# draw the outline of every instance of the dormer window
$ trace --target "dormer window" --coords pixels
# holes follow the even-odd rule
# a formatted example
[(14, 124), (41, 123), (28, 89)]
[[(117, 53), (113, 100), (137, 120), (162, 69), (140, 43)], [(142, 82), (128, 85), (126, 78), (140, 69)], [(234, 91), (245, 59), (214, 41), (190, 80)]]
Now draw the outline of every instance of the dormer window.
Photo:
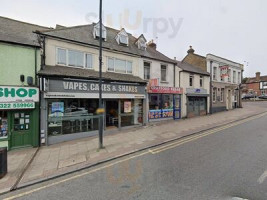
[(116, 39), (116, 40), (118, 43), (119, 44), (128, 46), (128, 42), (129, 42), (127, 31), (126, 33), (125, 29), (121, 29), (121, 31), (117, 34)]
[(146, 50), (147, 45), (146, 44), (146, 40), (144, 36), (143, 37), (143, 33), (140, 37), (139, 35), (139, 38), (138, 38), (136, 43), (138, 47), (138, 49), (145, 50)]
[[(98, 22), (94, 27), (93, 34), (95, 39), (99, 39), (100, 37), (100, 25)], [(102, 39), (106, 41), (107, 36), (107, 32), (105, 27), (106, 26), (102, 25)]]

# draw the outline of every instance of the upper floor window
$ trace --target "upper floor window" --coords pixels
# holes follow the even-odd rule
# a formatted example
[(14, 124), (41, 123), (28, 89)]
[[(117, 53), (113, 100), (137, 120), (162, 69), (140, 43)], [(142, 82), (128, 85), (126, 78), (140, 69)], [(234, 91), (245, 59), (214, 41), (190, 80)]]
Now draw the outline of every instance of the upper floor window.
[(147, 48), (146, 44), (146, 40), (144, 36), (142, 35), (144, 34), (140, 35), (138, 39), (136, 45), (137, 43), (138, 48), (142, 50), (146, 50), (146, 46)]
[(127, 45), (128, 47), (128, 42), (129, 38), (128, 40), (128, 35), (126, 31), (124, 30), (126, 29), (121, 29), (121, 31), (117, 34), (116, 38), (116, 42), (117, 40), (118, 44)]
[(161, 65), (161, 81), (167, 81), (167, 66), (165, 65)]
[(115, 58), (108, 58), (108, 71), (116, 72), (121, 73), (133, 74), (132, 73), (132, 62), (128, 61)]
[(86, 68), (90, 68), (89, 69), (93, 68), (92, 64), (93, 62), (92, 54), (86, 54)]
[(228, 82), (231, 82), (231, 69), (228, 69)]
[(213, 80), (217, 80), (217, 67), (213, 67)]
[(189, 78), (189, 86), (192, 87), (193, 85), (194, 79), (194, 75), (190, 75)]
[(233, 71), (233, 83), (236, 83), (236, 71)]
[(69, 66), (80, 67), (82, 68), (84, 65), (84, 53), (79, 51), (69, 50), (68, 51), (68, 64)]
[(80, 51), (70, 50), (69, 49), (57, 48), (57, 64), (61, 65), (65, 65), (74, 67), (85, 68), (92, 68), (93, 63), (92, 62), (92, 54), (85, 53)]
[(145, 80), (149, 80), (150, 78), (150, 63), (148, 62), (144, 62), (144, 78)]
[(203, 87), (203, 80), (204, 82), (203, 76), (200, 76), (200, 87)]
[(64, 49), (58, 48), (57, 51), (57, 64), (61, 64), (66, 65), (67, 63), (66, 49)]
[[(94, 27), (93, 32), (94, 38), (100, 38), (100, 23), (97, 23)], [(106, 32), (107, 32), (105, 27), (106, 26), (102, 25), (102, 40), (103, 38), (106, 42), (107, 35)]]

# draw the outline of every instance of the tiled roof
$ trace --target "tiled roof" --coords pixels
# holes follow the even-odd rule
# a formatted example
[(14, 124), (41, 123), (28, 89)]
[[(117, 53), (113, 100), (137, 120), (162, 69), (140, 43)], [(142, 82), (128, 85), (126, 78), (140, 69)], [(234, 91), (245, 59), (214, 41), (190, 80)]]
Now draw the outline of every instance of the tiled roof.
[[(247, 79), (246, 83), (251, 83), (258, 82), (256, 79), (256, 77), (251, 77)], [(260, 81), (262, 81), (267, 82), (267, 76), (260, 76)]]
[(179, 61), (175, 61), (177, 62), (177, 66), (183, 70), (184, 71), (191, 72), (195, 73), (209, 76), (210, 74), (207, 72), (203, 70), (198, 67), (187, 63), (182, 61), (181, 62)]
[[(99, 72), (94, 70), (69, 67), (61, 66), (45, 66), (44, 69), (39, 71), (38, 74), (40, 76), (49, 76), (62, 77), (79, 78), (88, 79), (92, 79), (96, 80), (99, 79)], [(110, 72), (103, 72), (102, 75), (103, 79), (109, 81), (132, 82), (130, 83), (141, 83), (146, 84), (147, 82), (140, 78), (129, 74), (122, 74)]]
[(49, 28), (37, 25), (27, 23), (0, 16), (0, 41), (6, 42), (10, 42), (19, 44), (35, 46), (39, 46), (39, 44), (37, 40), (37, 35), (32, 31), (41, 30), (48, 30)]
[[(166, 62), (170, 63), (174, 63), (174, 61), (158, 51), (148, 46), (146, 50), (140, 50), (135, 43), (136, 43), (137, 38), (128, 33), (129, 39), (129, 46), (119, 45), (115, 39), (116, 36), (120, 30), (116, 30), (112, 28), (108, 27), (105, 27), (107, 32), (107, 36), (106, 41), (103, 42), (103, 48), (109, 49), (115, 51), (132, 54), (139, 56), (141, 56), (147, 58), (155, 59)], [(42, 34), (49, 36), (65, 39), (90, 45), (97, 46), (99, 45), (99, 41), (93, 37), (93, 29), (95, 24), (93, 22), (93, 24), (77, 26), (62, 28), (47, 31), (43, 31)]]

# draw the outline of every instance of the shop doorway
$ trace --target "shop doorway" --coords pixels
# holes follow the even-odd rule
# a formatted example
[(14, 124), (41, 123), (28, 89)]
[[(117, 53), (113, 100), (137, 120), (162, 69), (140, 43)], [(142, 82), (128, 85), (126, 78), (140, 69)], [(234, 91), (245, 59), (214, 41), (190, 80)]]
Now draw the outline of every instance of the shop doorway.
[(106, 129), (118, 128), (119, 122), (119, 101), (117, 100), (106, 100), (105, 102), (106, 112), (105, 119)]
[(207, 102), (205, 97), (188, 97), (187, 115), (187, 117), (191, 118), (192, 117), (204, 115), (208, 114), (207, 113), (207, 105), (206, 101)]
[(10, 145), (11, 149), (25, 147), (29, 146), (33, 146), (33, 129), (34, 131), (33, 124), (33, 119), (32, 112), (30, 111), (28, 111), (24, 110), (26, 111), (21, 111), (11, 112), (11, 118), (10, 131), (11, 141)]

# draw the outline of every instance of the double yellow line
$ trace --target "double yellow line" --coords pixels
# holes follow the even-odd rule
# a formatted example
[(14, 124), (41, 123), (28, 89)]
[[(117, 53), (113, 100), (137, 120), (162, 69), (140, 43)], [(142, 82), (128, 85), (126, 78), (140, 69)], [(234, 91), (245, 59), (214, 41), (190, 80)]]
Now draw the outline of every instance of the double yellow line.
[(255, 119), (259, 118), (263, 116), (267, 115), (267, 113), (264, 113), (259, 115), (251, 117), (250, 117), (246, 119), (242, 120), (217, 128), (207, 131), (204, 132), (196, 135), (190, 136), (186, 138), (180, 140), (176, 142), (173, 142), (170, 144), (165, 145), (157, 148), (151, 149), (149, 151), (150, 153), (155, 154), (171, 149), (186, 143), (196, 140), (201, 138), (218, 132), (229, 128), (235, 126), (239, 125), (252, 120)]

